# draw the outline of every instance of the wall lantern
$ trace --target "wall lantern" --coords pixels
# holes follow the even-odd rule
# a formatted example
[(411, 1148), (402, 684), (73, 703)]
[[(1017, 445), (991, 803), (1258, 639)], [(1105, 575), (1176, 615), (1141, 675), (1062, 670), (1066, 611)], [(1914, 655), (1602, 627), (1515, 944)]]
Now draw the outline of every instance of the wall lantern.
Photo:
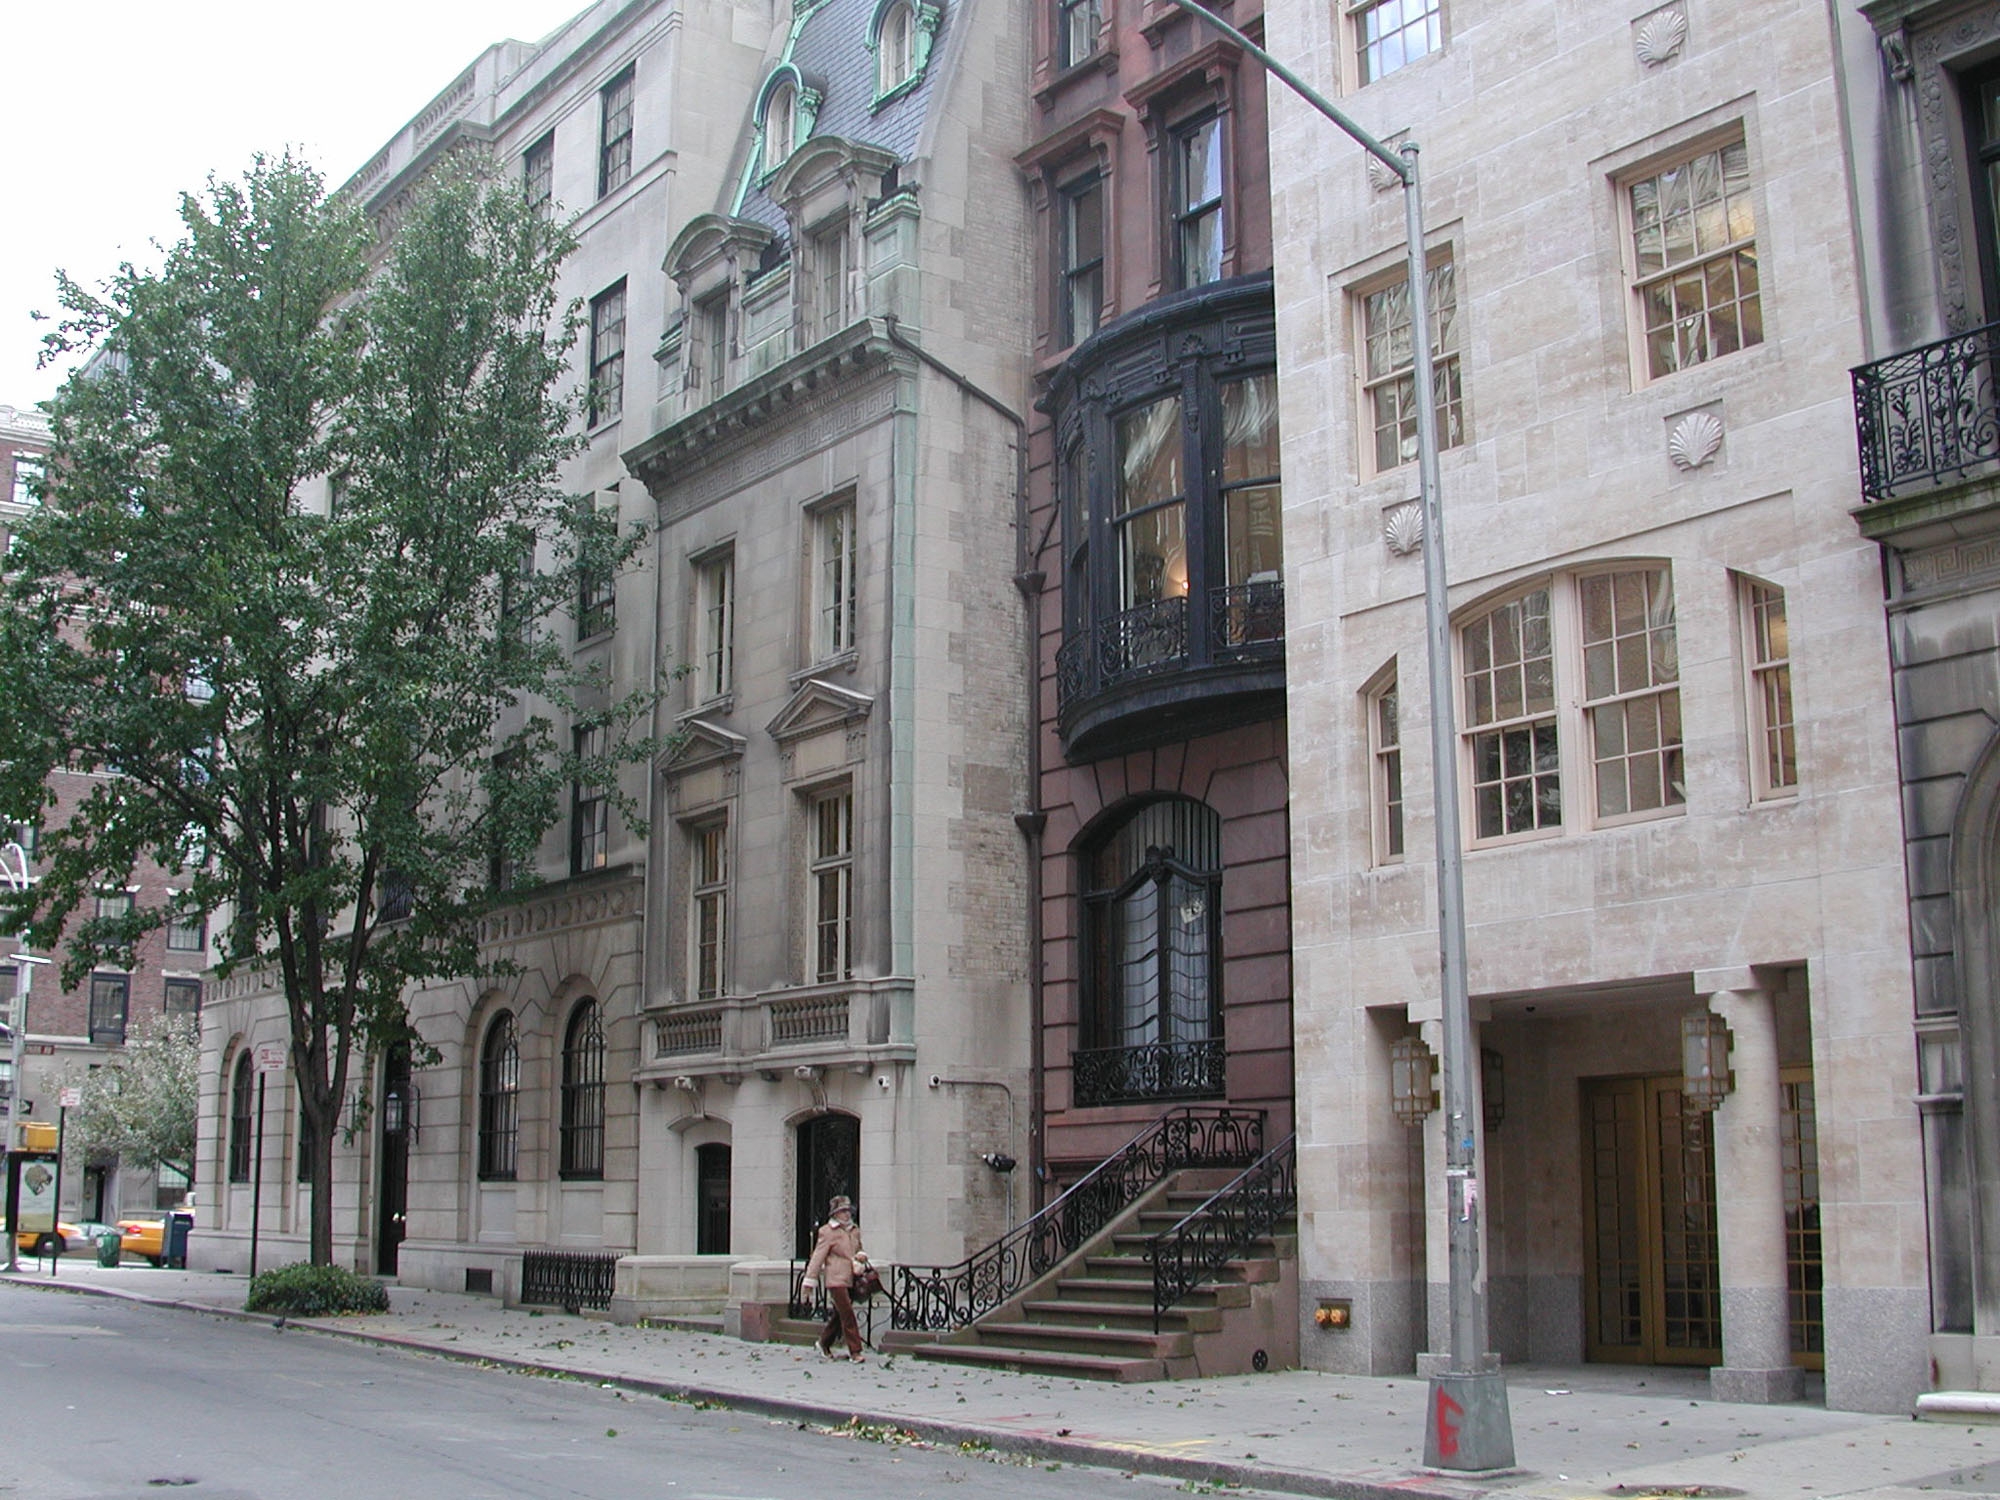
[(1418, 1124), (1439, 1105), (1436, 1083), (1436, 1056), (1420, 1038), (1407, 1036), (1392, 1045), (1390, 1080), (1392, 1106), (1398, 1118), (1411, 1127)]
[(1734, 1088), (1733, 1073), (1728, 1064), (1732, 1038), (1728, 1027), (1720, 1017), (1705, 1009), (1685, 1016), (1682, 1022), (1683, 1102), (1686, 1108), (1712, 1112)]
[(400, 1088), (386, 1092), (383, 1103), (383, 1129), (389, 1135), (407, 1133), (413, 1142), (417, 1140), (419, 1131), (420, 1095), (415, 1083), (404, 1083)]
[(1504, 1063), (1503, 1055), (1493, 1048), (1481, 1048), (1483, 1118), (1485, 1127), (1489, 1131), (1497, 1130), (1504, 1121), (1506, 1110)]

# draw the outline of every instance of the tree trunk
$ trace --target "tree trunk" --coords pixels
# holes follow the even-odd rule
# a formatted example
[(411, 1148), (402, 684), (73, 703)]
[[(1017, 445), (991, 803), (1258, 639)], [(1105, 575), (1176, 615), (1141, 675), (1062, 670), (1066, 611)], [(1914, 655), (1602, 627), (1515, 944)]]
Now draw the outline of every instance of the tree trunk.
[(329, 1088), (300, 1090), (312, 1117), (312, 1149), (310, 1165), (311, 1201), (309, 1258), (313, 1264), (331, 1264), (333, 1233), (333, 1149), (339, 1114), (339, 1096)]

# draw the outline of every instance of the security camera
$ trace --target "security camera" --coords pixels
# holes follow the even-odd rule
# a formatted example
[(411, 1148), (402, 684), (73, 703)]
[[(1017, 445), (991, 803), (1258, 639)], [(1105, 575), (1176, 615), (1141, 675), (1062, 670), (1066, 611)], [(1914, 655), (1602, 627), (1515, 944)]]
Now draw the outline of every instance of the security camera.
[(891, 1082), (887, 1075), (878, 1075), (876, 1081), (878, 1088), (885, 1092), (889, 1091), (891, 1087)]
[(1012, 1172), (1018, 1166), (1015, 1158), (1003, 1152), (990, 1152), (982, 1155), (981, 1159), (990, 1168), (996, 1172), (1004, 1175)]
[(693, 1093), (697, 1087), (695, 1079), (689, 1075), (679, 1075), (673, 1080), (675, 1089)]
[(818, 1071), (813, 1065), (797, 1065), (793, 1070), (794, 1077), (801, 1080), (809, 1081), (815, 1079), (818, 1075)]
[(928, 1076), (927, 1087), (934, 1090), (939, 1088), (943, 1085), (944, 1079), (938, 1074), (934, 1073)]

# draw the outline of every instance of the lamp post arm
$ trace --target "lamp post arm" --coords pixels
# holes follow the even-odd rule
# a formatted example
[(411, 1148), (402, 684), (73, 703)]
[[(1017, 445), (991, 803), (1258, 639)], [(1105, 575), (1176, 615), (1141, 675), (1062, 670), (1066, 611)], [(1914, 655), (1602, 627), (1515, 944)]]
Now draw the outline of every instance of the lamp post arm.
[(1313, 108), (1330, 120), (1378, 160), (1406, 186), (1412, 182), (1412, 170), (1396, 152), (1356, 123), (1344, 112), (1309, 85), (1287, 66), (1239, 30), (1192, 0), (1170, 0), (1175, 6), (1209, 27), (1223, 34), (1258, 60), (1261, 65)]

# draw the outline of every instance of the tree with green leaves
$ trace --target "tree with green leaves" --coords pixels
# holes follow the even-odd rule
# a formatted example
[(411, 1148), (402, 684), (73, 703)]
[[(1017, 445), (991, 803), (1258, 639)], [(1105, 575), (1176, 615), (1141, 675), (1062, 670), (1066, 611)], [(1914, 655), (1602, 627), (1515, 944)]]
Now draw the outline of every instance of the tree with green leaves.
[(106, 1065), (72, 1070), (67, 1082), (79, 1090), (80, 1102), (67, 1118), (64, 1134), (65, 1171), (77, 1170), (89, 1162), (112, 1158), (145, 1171), (165, 1167), (192, 1181), (194, 1176), (199, 1085), (200, 1036), (194, 1020), (183, 1016), (155, 1016), (136, 1024), (121, 1050)]
[[(0, 904), (0, 930), (26, 925), (39, 946), (65, 941), (65, 984), (103, 963), (127, 962), (139, 937), (175, 916), (218, 915), (218, 975), (255, 968), (288, 1005), (290, 1062), (312, 1146), (312, 1259), (332, 1254), (332, 1149), (351, 1082), (365, 1091), (367, 1060), (400, 1043), (433, 1056), (411, 1027), (404, 997), (425, 982), (505, 972), (478, 944), (479, 919), (507, 898), (499, 872), (528, 866), (571, 781), (599, 788), (619, 806), (618, 765), (653, 750), (638, 734), (655, 693), (591, 680), (538, 622), (575, 604), (578, 574), (617, 570), (641, 542), (559, 484), (580, 424), (566, 367), (581, 315), (555, 291), (572, 235), (463, 157), (435, 172), (388, 235), (289, 155), (182, 199), (183, 235), (156, 272), (127, 265), (98, 293), (60, 276), (64, 318), (50, 345), (92, 356), (54, 399), (47, 504), (19, 530), (0, 607), (0, 698), (7, 706), (0, 807), (40, 823), (39, 880)], [(91, 917), (90, 898), (148, 859), (178, 876), (173, 899)], [(48, 820), (47, 777), (60, 767), (99, 776), (73, 814)], [(607, 731), (583, 757), (556, 732), (586, 700)]]

